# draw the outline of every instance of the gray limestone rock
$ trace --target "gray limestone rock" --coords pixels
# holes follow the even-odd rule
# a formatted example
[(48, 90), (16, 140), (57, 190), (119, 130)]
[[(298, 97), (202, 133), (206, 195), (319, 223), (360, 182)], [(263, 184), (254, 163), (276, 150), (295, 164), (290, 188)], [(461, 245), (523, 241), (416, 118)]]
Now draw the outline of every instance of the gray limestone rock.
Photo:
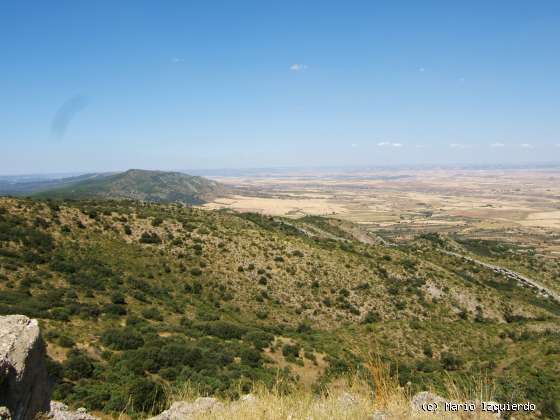
[(45, 345), (41, 337), (38, 322), (22, 315), (0, 316), (0, 407), (6, 407), (10, 414), (12, 420), (33, 420), (39, 412), (49, 412), (50, 392), (46, 363), (46, 356)]
[(172, 404), (170, 408), (161, 413), (157, 416), (151, 418), (150, 420), (179, 420), (191, 418), (195, 415), (205, 412), (218, 411), (223, 409), (223, 404), (215, 398), (201, 397), (191, 403), (187, 402), (176, 402)]

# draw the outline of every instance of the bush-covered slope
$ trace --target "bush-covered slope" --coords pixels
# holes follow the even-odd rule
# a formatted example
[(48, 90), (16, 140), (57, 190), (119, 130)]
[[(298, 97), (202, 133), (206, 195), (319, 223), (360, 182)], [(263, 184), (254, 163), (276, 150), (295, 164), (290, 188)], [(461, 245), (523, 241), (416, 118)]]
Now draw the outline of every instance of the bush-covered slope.
[(28, 196), (47, 190), (62, 188), (88, 180), (111, 175), (109, 174), (102, 174), (92, 173), (88, 174), (65, 177), (50, 178), (32, 177), (0, 177), (0, 195), (21, 196)]
[(153, 171), (132, 169), (125, 172), (86, 180), (59, 188), (52, 189), (39, 193), (37, 196), (53, 198), (79, 199), (90, 198), (131, 199), (166, 203), (179, 201), (190, 204), (201, 204), (208, 198), (225, 193), (226, 187), (214, 181), (202, 177), (192, 176), (177, 172)]
[(535, 401), (548, 416), (559, 412), (554, 398), (560, 393), (559, 303), (541, 298), (495, 273), (458, 258), (440, 253), (431, 241), (419, 240), (402, 248), (371, 245), (336, 236), (337, 231), (318, 220), (312, 221), (319, 231), (331, 230), (328, 236), (311, 235), (292, 221), (249, 214), (201, 210), (178, 205), (150, 204), (131, 201), (98, 201), (62, 202), (31, 200), (0, 199), (0, 313), (22, 313), (40, 319), (48, 346), (52, 376), (57, 380), (55, 397), (96, 411), (138, 413), (161, 409), (165, 403), (165, 390), (189, 381), (206, 393), (232, 397), (250, 390), (255, 382), (271, 385), (296, 383), (315, 390), (359, 367), (372, 352), (391, 364), (402, 385), (417, 390), (431, 386), (442, 389), (446, 379), (480, 374), (495, 379), (498, 398)]

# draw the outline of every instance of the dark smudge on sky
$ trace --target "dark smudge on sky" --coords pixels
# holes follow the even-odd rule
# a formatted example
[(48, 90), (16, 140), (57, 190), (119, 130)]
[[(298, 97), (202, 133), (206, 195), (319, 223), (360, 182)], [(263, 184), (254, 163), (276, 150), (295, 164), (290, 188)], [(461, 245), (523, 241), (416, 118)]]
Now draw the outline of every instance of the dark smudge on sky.
[(51, 134), (61, 139), (65, 135), (69, 125), (76, 115), (78, 113), (88, 106), (88, 101), (86, 97), (78, 94), (72, 97), (63, 103), (57, 111), (51, 123)]

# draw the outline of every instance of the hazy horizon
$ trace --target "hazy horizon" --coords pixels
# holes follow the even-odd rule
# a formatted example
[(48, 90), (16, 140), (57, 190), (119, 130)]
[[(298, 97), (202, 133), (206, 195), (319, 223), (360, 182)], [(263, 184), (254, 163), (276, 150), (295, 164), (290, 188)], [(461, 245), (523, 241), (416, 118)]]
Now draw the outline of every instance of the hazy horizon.
[(0, 174), (119, 171), (129, 168), (205, 170), (223, 168), (300, 167), (450, 164), (534, 164), (560, 161), (560, 81), (560, 3), (551, 1), (492, 3), (477, 1), (460, 4), (430, 2), (285, 2), (273, 5), (250, 1), (209, 5), (179, 2), (98, 2), (91, 4), (62, 1), (55, 4), (5, 4), (0, 22), (0, 92), (0, 146)]
[(138, 170), (172, 172), (178, 172), (193, 175), (213, 177), (228, 176), (239, 176), (284, 174), (288, 175), (304, 172), (314, 172), (318, 174), (328, 172), (350, 173), (368, 171), (415, 171), (443, 169), (447, 170), (537, 170), (560, 169), (560, 162), (549, 162), (523, 163), (456, 163), (408, 164), (370, 165), (342, 165), (296, 166), (256, 167), (245, 167), (201, 168), (197, 169), (191, 168), (180, 168), (134, 167), (111, 170), (36, 172), (0, 173), (0, 178), (64, 178), (92, 174), (105, 174), (120, 173), (130, 170)]

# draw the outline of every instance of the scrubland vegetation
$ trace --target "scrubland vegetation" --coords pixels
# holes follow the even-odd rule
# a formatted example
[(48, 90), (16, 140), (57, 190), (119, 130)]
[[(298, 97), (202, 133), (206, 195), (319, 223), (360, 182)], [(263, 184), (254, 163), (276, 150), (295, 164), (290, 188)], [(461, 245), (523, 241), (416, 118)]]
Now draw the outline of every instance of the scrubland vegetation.
[[(477, 243), (440, 235), (422, 236), (393, 247), (359, 241), (335, 222), (321, 218), (287, 219), (220, 211), (206, 211), (179, 205), (147, 204), (131, 201), (50, 201), (0, 198), (0, 314), (21, 313), (40, 320), (48, 346), (50, 374), (56, 383), (54, 398), (101, 413), (142, 417), (167, 407), (172, 393), (189, 385), (199, 393), (234, 400), (244, 393), (257, 393), (280, 413), (288, 407), (305, 414), (319, 409), (313, 395), (326, 395), (323, 407), (335, 402), (335, 387), (350, 374), (363, 379), (364, 410), (376, 407), (378, 395), (368, 362), (370, 353), (378, 354), (403, 396), (429, 388), (444, 395), (453, 390), (448, 386), (474, 376), (490, 378), (494, 385), (492, 397), (499, 401), (534, 401), (544, 417), (560, 417), (558, 398), (560, 394), (560, 304), (472, 262), (439, 251), (448, 247), (481, 254), (503, 252), (499, 244)], [(551, 283), (560, 267), (551, 264), (545, 266)]]

